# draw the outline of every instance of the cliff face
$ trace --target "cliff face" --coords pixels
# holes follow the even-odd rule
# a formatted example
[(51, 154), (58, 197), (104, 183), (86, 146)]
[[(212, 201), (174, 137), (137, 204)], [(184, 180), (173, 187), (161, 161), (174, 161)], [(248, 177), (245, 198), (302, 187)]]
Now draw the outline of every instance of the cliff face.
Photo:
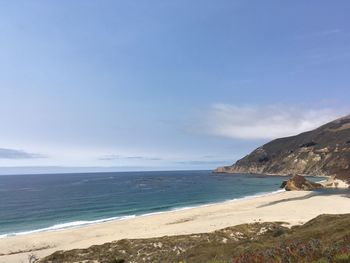
[(235, 173), (248, 173), (286, 175), (295, 174), (322, 176), (335, 176), (336, 178), (350, 180), (350, 115), (324, 125), (312, 131), (306, 132), (295, 136), (277, 139), (270, 142), (258, 148), (248, 155), (241, 159), (231, 166), (221, 167), (217, 168), (214, 172)]

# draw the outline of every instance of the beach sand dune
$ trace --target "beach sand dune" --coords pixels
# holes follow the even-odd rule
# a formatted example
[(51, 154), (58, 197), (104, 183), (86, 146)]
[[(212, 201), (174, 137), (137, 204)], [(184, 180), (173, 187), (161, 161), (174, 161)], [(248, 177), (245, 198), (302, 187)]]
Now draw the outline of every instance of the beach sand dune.
[(234, 225), (253, 222), (283, 221), (292, 225), (301, 224), (321, 214), (337, 214), (350, 213), (350, 195), (348, 191), (342, 191), (325, 194), (299, 191), (301, 192), (282, 192), (254, 198), (232, 201), (184, 210), (137, 217), (120, 221), (114, 221), (72, 229), (37, 233), (20, 236), (8, 237), (0, 239), (0, 263), (27, 262), (29, 253), (33, 253), (40, 257), (46, 256), (58, 250), (66, 250), (76, 248), (83, 248), (125, 238), (139, 238), (158, 237), (168, 235), (177, 235), (208, 232)]

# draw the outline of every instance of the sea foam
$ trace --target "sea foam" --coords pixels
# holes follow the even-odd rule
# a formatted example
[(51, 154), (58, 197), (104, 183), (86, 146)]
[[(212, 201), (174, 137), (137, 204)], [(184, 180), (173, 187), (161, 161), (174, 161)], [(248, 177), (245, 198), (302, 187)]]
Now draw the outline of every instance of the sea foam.
[(65, 229), (70, 228), (75, 228), (89, 225), (102, 223), (112, 221), (119, 221), (128, 219), (133, 218), (136, 216), (134, 215), (129, 215), (127, 216), (113, 217), (102, 219), (87, 221), (81, 220), (83, 221), (76, 221), (58, 224), (49, 227), (38, 229), (27, 231), (4, 234), (0, 235), (0, 238), (4, 238), (7, 237), (24, 235), (36, 233), (40, 232), (53, 231)]

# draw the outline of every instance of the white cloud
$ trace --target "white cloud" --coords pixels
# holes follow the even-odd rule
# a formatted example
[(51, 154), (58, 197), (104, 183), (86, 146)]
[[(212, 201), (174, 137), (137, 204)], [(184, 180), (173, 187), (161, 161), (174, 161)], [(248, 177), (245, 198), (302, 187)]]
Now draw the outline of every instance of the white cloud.
[(285, 106), (281, 105), (269, 106), (238, 106), (226, 104), (213, 104), (207, 113), (207, 116), (201, 128), (206, 133), (213, 135), (242, 139), (270, 139), (289, 136), (293, 135), (316, 128), (345, 114), (339, 111), (335, 111), (331, 109), (305, 109)]
[(99, 160), (105, 161), (122, 160), (140, 160), (153, 161), (157, 161), (162, 160), (161, 158), (157, 157), (139, 156), (126, 156), (114, 154), (110, 154), (112, 155), (105, 155), (99, 158)]

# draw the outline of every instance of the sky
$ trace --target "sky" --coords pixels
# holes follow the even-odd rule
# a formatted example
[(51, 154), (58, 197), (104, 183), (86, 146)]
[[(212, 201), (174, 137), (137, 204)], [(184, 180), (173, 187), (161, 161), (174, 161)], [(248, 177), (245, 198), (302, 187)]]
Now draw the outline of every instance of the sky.
[(96, 1), (68, 1), (1, 0), (0, 8), (0, 173), (10, 167), (24, 172), (36, 167), (50, 167), (51, 171), (60, 171), (65, 167), (89, 170), (139, 170), (212, 169), (220, 165), (229, 165), (262, 144), (274, 138), (288, 136), (309, 130), (341, 116), (349, 114), (350, 82), (350, 2), (346, 0), (332, 1), (328, 0), (290, 1), (269, 0), (265, 1), (226, 0), (212, 1), (202, 0)]

